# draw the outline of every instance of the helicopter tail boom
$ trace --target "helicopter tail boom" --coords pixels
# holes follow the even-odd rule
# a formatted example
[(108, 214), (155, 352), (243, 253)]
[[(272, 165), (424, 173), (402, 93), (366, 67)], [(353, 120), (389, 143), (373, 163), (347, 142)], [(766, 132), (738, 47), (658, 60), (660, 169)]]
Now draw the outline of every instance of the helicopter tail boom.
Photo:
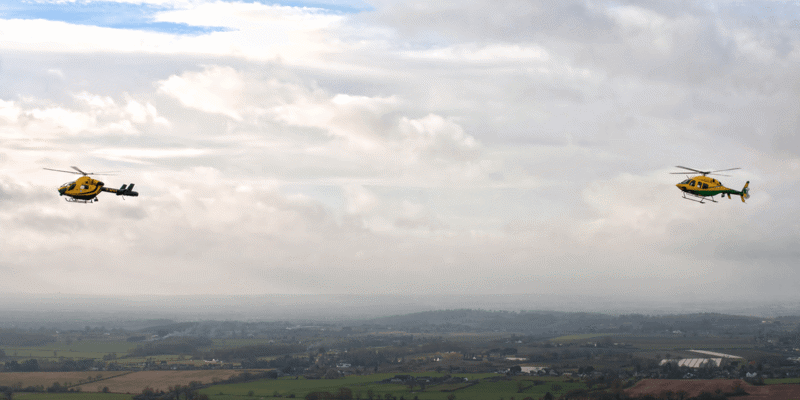
[(103, 187), (102, 190), (108, 192), (116, 194), (118, 196), (127, 196), (136, 197), (138, 196), (138, 192), (133, 191), (134, 184), (132, 183), (129, 185), (124, 184), (118, 189), (112, 189)]

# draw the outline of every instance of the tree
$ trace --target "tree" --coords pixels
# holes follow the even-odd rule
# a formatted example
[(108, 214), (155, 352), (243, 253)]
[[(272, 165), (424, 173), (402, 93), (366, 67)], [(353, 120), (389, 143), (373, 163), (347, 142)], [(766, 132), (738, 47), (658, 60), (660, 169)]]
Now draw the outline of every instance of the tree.
[(339, 372), (335, 369), (330, 368), (325, 374), (324, 377), (326, 379), (336, 379), (340, 377)]
[(337, 400), (352, 400), (353, 398), (353, 394), (351, 389), (346, 387), (341, 387), (335, 396)]

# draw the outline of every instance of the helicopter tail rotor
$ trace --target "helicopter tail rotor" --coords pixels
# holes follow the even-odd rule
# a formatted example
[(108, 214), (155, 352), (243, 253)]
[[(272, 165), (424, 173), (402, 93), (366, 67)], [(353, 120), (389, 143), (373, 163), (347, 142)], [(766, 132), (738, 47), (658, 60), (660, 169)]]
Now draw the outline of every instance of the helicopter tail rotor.
[(134, 184), (132, 182), (130, 185), (125, 185), (124, 183), (121, 187), (117, 192), (117, 196), (127, 196), (136, 197), (138, 196), (138, 192), (133, 191)]
[(117, 196), (127, 196), (136, 197), (138, 196), (138, 192), (133, 191), (134, 184), (132, 182), (130, 185), (124, 184), (118, 189), (108, 188), (103, 187), (101, 190), (105, 192), (115, 193)]
[(745, 200), (750, 198), (749, 191), (749, 181), (747, 181), (741, 192), (741, 198), (742, 202), (745, 202)]

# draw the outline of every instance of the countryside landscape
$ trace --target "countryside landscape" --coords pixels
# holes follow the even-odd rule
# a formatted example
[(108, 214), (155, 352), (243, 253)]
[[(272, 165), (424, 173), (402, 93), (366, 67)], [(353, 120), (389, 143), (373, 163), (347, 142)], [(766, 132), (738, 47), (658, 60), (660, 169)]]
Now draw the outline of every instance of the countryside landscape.
[(0, 332), (0, 389), (8, 399), (238, 399), (259, 398), (427, 400), (480, 399), (743, 399), (789, 399), (800, 394), (800, 316), (756, 317), (711, 313), (657, 315), (538, 311), (492, 311), (473, 309), (454, 309), (350, 320), (222, 321), (175, 321), (166, 319), (120, 322), (110, 325), (87, 325), (80, 329), (62, 329), (44, 324), (38, 328), (3, 328)]

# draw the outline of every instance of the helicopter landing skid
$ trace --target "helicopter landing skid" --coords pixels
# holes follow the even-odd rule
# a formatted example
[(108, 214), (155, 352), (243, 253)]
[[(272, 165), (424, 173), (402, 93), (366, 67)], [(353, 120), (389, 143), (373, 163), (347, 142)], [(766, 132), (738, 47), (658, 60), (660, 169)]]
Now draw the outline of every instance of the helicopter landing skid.
[[(712, 202), (718, 202), (712, 198), (714, 197), (701, 196), (690, 193), (685, 192), (684, 191), (683, 196), (684, 199), (696, 202), (703, 204), (706, 204), (703, 202), (707, 199)], [(701, 199), (700, 200), (694, 199), (686, 196), (688, 195), (693, 197)]]
[(77, 203), (81, 203), (86, 204), (91, 203), (97, 201), (96, 199), (85, 200), (70, 198), (65, 198), (65, 201), (70, 202)]

